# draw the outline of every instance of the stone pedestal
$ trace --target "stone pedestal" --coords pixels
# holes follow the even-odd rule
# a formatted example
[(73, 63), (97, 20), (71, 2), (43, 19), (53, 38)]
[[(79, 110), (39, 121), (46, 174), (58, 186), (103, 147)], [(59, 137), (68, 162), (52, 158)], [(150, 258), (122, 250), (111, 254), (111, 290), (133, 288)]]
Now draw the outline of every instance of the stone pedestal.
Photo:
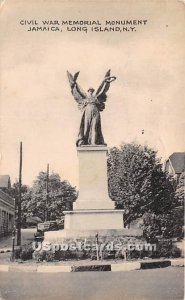
[(103, 146), (84, 146), (82, 147), (78, 147), (77, 150), (79, 162), (79, 196), (77, 200), (73, 204), (73, 210), (90, 209), (114, 209), (114, 202), (109, 198), (108, 191), (107, 166), (107, 147)]

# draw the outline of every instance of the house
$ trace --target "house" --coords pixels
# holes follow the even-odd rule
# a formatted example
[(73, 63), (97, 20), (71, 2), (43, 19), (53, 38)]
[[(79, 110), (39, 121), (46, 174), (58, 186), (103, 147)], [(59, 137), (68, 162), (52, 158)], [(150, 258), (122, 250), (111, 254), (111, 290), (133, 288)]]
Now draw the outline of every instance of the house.
[(10, 196), (9, 197), (8, 193), (4, 191), (6, 191), (11, 187), (10, 176), (8, 175), (0, 175), (0, 237), (4, 236), (12, 232), (14, 224), (15, 210), (15, 203), (14, 199)]
[(10, 176), (8, 175), (0, 175), (0, 188), (8, 188), (8, 190), (11, 186)]
[(178, 183), (178, 181), (180, 176), (185, 170), (185, 152), (174, 152), (166, 161), (164, 165), (164, 168), (166, 172), (167, 172), (175, 178)]

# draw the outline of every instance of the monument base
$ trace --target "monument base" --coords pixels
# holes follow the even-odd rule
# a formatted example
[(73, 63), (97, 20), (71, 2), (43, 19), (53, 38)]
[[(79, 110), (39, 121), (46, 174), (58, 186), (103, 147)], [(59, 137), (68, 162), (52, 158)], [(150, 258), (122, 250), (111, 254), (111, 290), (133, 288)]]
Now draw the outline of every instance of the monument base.
[(98, 233), (99, 239), (104, 239), (113, 240), (119, 237), (125, 238), (128, 237), (141, 237), (141, 239), (143, 235), (143, 231), (140, 229), (128, 229), (125, 228), (121, 229), (111, 229), (91, 230), (85, 230), (87, 229), (81, 230), (65, 230), (67, 229), (57, 231), (53, 231), (45, 232), (44, 236), (44, 240), (45, 242), (54, 243), (61, 243), (67, 240), (73, 240), (84, 239), (82, 240), (89, 239), (95, 239), (97, 233)]
[(60, 242), (64, 241), (66, 239), (75, 238), (91, 238), (95, 237), (96, 233), (102, 237), (111, 237), (113, 238), (117, 236), (142, 236), (143, 231), (139, 229), (128, 229), (124, 228), (123, 215), (124, 210), (99, 209), (95, 210), (83, 210), (65, 211), (65, 230), (53, 231), (45, 232), (44, 236), (44, 240), (51, 243)]
[(79, 161), (79, 194), (77, 199), (73, 204), (73, 211), (65, 211), (64, 230), (45, 232), (44, 239), (47, 242), (53, 243), (57, 242), (59, 243), (65, 240), (71, 241), (77, 239), (85, 241), (85, 239), (94, 239), (97, 233), (103, 240), (107, 238), (110, 241), (115, 240), (115, 237), (125, 238), (130, 237), (141, 237), (143, 233), (141, 229), (128, 229), (124, 228), (124, 223), (123, 216), (124, 210), (116, 210), (114, 201), (110, 199), (108, 191), (107, 164), (107, 154), (108, 148), (104, 145), (85, 145), (77, 148), (77, 150)]

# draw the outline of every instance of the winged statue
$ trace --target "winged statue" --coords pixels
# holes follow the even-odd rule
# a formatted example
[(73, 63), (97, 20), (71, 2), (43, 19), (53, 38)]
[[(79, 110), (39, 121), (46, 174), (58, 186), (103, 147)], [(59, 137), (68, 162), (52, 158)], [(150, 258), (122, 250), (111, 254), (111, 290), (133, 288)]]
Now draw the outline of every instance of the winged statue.
[(71, 89), (71, 93), (78, 104), (79, 109), (82, 111), (82, 115), (78, 137), (76, 143), (77, 146), (88, 145), (105, 145), (104, 139), (102, 133), (100, 112), (104, 110), (107, 97), (106, 93), (109, 89), (110, 83), (116, 79), (116, 77), (111, 75), (111, 70), (108, 70), (105, 75), (104, 79), (96, 91), (91, 86), (86, 93), (83, 90), (77, 82), (78, 77), (80, 72), (75, 73), (74, 76), (69, 72), (67, 70), (67, 73)]

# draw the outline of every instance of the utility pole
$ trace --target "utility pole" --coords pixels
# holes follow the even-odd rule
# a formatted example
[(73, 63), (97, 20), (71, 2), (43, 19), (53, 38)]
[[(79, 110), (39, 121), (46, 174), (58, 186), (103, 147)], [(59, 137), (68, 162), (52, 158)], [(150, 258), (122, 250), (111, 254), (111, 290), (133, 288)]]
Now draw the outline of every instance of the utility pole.
[(96, 240), (96, 248), (97, 260), (99, 260), (99, 241), (98, 237), (99, 239), (98, 231), (95, 236)]
[(22, 142), (20, 142), (20, 154), (19, 171), (19, 192), (17, 208), (18, 208), (17, 225), (17, 246), (20, 246), (21, 244), (21, 209), (22, 193)]
[(49, 164), (47, 164), (47, 168), (46, 181), (46, 206), (45, 217), (45, 221), (48, 221), (48, 211), (49, 197)]

